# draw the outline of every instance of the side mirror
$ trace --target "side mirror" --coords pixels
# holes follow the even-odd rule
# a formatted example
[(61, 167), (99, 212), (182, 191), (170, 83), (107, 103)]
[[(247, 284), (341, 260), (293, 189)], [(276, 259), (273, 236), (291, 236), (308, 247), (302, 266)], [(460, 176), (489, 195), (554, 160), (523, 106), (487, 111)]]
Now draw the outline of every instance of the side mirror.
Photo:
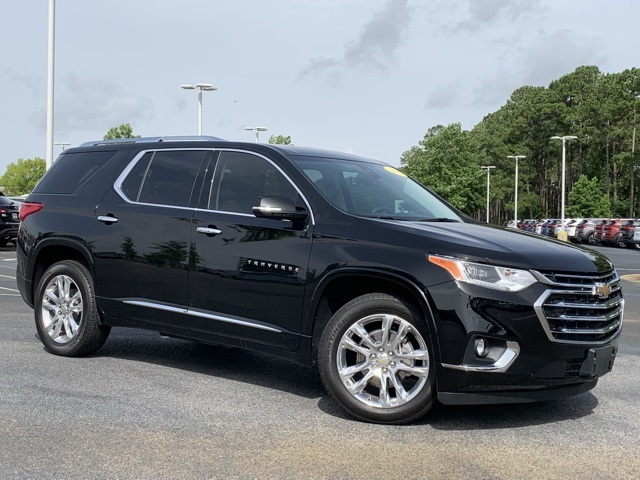
[(294, 222), (302, 222), (308, 217), (308, 213), (305, 208), (296, 207), (292, 199), (286, 197), (270, 196), (265, 197), (260, 197), (258, 205), (253, 207), (252, 210), (254, 215), (259, 218), (267, 218), (285, 220), (289, 220)]

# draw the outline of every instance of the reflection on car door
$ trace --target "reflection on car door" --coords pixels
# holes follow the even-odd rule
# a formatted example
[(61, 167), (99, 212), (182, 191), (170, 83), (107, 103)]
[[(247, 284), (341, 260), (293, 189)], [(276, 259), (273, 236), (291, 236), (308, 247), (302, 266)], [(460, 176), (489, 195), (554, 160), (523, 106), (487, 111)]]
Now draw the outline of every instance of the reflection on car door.
[(188, 268), (191, 236), (190, 225), (207, 164), (215, 153), (211, 150), (162, 150), (143, 153), (134, 160), (100, 202), (88, 236), (88, 243), (94, 254), (96, 291), (101, 310), (111, 317), (187, 329), (189, 318), (183, 314), (188, 304)]
[(306, 275), (312, 240), (312, 225), (309, 220), (304, 226), (294, 226), (291, 221), (257, 218), (251, 212), (260, 196), (286, 196), (300, 203), (302, 199), (295, 187), (272, 162), (255, 154), (233, 151), (222, 151), (210, 182), (211, 186), (207, 200), (195, 213), (192, 223), (192, 261), (189, 282), (189, 296), (190, 314), (200, 317), (193, 328), (202, 332), (294, 350), (298, 347), (298, 335), (301, 321)]

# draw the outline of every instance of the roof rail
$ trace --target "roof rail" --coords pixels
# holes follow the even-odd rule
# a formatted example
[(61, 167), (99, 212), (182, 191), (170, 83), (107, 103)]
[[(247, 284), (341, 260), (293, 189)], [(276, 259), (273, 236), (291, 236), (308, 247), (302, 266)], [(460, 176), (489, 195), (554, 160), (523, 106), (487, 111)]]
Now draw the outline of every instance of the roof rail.
[(160, 136), (156, 137), (123, 138), (111, 140), (99, 140), (86, 142), (81, 144), (80, 147), (97, 146), (101, 145), (118, 144), (145, 143), (192, 141), (226, 141), (226, 140), (218, 137), (208, 136)]

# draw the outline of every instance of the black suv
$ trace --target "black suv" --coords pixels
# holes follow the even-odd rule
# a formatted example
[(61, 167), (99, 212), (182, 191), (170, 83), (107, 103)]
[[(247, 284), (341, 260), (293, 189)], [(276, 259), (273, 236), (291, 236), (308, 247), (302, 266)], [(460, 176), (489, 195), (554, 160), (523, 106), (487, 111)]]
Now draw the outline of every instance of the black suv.
[(137, 327), (159, 331), (162, 335), (265, 352), (319, 367), (326, 390), (354, 417), (380, 423), (407, 423), (428, 412), (436, 398), (446, 404), (526, 402), (584, 393), (612, 368), (623, 317), (623, 298), (618, 274), (603, 255), (564, 243), (474, 222), (400, 171), (381, 162), (340, 153), (301, 147), (229, 142), (200, 136), (198, 140), (161, 138), (91, 143), (65, 150), (22, 205), (19, 237), (17, 280), (23, 299), (34, 308), (37, 331), (47, 351), (64, 356), (87, 355), (101, 348), (113, 326)]
[(3, 195), (0, 195), (0, 247), (4, 247), (9, 242), (14, 242), (18, 234), (19, 222), (19, 209), (20, 203)]

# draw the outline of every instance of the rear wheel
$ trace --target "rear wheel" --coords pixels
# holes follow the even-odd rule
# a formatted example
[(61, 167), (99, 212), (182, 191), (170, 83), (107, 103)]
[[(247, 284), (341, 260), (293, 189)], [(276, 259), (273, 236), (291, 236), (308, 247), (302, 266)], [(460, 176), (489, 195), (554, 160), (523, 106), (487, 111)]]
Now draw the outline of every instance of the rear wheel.
[(619, 235), (616, 235), (614, 241), (617, 246), (621, 248), (625, 248), (627, 247), (627, 243), (622, 239), (621, 239)]
[(42, 343), (49, 352), (64, 356), (79, 356), (94, 353), (104, 344), (110, 332), (110, 327), (101, 325), (96, 304), (92, 278), (86, 267), (76, 261), (66, 260), (57, 263), (48, 268), (40, 280), (36, 292), (34, 310), (37, 329)]
[(330, 320), (321, 337), (319, 352), (320, 373), (326, 389), (350, 414), (359, 419), (378, 423), (397, 424), (410, 422), (426, 414), (432, 408), (434, 387), (434, 370), (427, 329), (419, 314), (410, 306), (390, 295), (376, 293), (361, 296), (344, 305)]
[(589, 234), (587, 238), (587, 241), (589, 245), (596, 245), (599, 243), (593, 232)]

